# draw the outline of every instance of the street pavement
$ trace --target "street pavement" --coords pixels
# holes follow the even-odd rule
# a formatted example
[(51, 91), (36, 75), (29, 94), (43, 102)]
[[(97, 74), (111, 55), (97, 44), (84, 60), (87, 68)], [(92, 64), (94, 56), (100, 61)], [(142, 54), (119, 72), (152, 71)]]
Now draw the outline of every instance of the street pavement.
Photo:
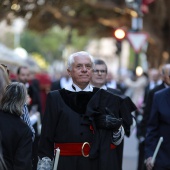
[(136, 129), (134, 129), (130, 137), (129, 138), (125, 137), (124, 142), (124, 146), (123, 161), (123, 170), (137, 170), (137, 166), (138, 152), (138, 141), (136, 137)]

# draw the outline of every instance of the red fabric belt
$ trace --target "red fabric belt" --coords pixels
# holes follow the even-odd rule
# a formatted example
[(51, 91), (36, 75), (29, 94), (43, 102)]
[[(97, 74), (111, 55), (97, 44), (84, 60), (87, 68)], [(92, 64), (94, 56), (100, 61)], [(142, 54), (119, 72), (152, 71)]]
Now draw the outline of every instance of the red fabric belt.
[[(54, 149), (59, 148), (60, 150), (60, 155), (63, 156), (82, 156), (87, 157), (89, 156), (90, 148), (90, 144), (87, 142), (83, 142), (85, 143), (55, 143), (54, 145)], [(111, 144), (110, 147), (111, 149), (115, 149), (117, 147), (113, 144)]]

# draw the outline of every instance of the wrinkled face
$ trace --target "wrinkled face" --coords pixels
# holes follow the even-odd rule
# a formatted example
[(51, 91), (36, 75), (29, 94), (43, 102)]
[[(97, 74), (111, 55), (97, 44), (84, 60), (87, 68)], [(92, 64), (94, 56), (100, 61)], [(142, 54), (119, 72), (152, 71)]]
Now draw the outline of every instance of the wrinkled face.
[(29, 70), (26, 68), (21, 68), (20, 73), (18, 75), (18, 81), (24, 83), (22, 84), (26, 84), (29, 80)]
[(87, 56), (76, 56), (74, 59), (74, 63), (72, 65), (72, 69), (67, 69), (68, 73), (72, 79), (75, 84), (82, 89), (84, 89), (89, 83), (91, 78), (92, 70), (92, 63), (89, 57)]
[(107, 72), (106, 71), (106, 66), (103, 64), (99, 64), (101, 65), (95, 65), (92, 75), (91, 83), (95, 86), (100, 88), (102, 86), (106, 83)]

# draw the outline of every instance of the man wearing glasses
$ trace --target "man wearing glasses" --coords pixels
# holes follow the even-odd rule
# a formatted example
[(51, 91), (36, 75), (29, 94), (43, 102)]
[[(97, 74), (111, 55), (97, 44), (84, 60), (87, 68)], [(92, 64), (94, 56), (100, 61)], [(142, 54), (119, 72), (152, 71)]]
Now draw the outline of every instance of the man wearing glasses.
[[(93, 70), (91, 82), (91, 85), (95, 87), (101, 88), (107, 90), (107, 89), (111, 89), (112, 88), (107, 88), (106, 84), (107, 78), (107, 74), (108, 72), (106, 63), (102, 60), (100, 59), (96, 59), (94, 62), (95, 65)], [(116, 94), (121, 94), (121, 91), (117, 89), (112, 89), (115, 95)]]
[[(91, 84), (92, 86), (97, 87), (101, 89), (107, 90), (108, 91), (116, 95), (118, 95), (122, 96), (122, 94), (120, 90), (118, 89), (109, 88), (106, 86), (107, 76), (108, 71), (106, 63), (102, 60), (101, 59), (97, 59), (95, 60), (94, 61), (94, 69), (92, 73)], [(123, 142), (124, 144), (123, 140), (120, 145), (115, 149), (115, 155), (116, 155), (119, 167), (119, 169), (122, 169), (123, 150)], [(124, 128), (127, 136), (131, 135), (129, 133), (130, 125), (127, 129), (127, 127)], [(131, 115), (127, 115), (131, 118), (129, 119), (132, 119)]]

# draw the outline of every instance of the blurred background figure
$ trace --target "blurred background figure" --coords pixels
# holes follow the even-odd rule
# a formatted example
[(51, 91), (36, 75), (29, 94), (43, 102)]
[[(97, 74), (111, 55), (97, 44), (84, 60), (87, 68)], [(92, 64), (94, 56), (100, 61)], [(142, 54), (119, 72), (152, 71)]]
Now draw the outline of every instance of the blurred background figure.
[(35, 131), (35, 139), (33, 143), (32, 154), (33, 154), (32, 156), (33, 170), (36, 170), (38, 158), (37, 155), (38, 149), (37, 151), (38, 145), (38, 143), (40, 136), (39, 132), (40, 116), (42, 116), (41, 111), (41, 105), (40, 94), (40, 90), (39, 92), (36, 85), (35, 87), (35, 83), (30, 84), (30, 71), (28, 67), (24, 66), (20, 66), (17, 71), (17, 81), (23, 83), (27, 89), (27, 92), (30, 98), (29, 103), (27, 103), (28, 107), (28, 110), (30, 115), (30, 119), (32, 119), (32, 115), (34, 119), (32, 123), (33, 127)]
[(13, 82), (6, 87), (6, 89), (3, 94), (0, 104), (0, 130), (2, 137), (2, 139), (3, 157), (7, 167), (9, 170), (16, 169), (24, 169), (31, 170), (32, 168), (31, 158), (32, 154), (32, 133), (30, 129), (23, 121), (20, 117), (23, 113), (23, 105), (25, 104), (27, 95), (27, 91), (25, 87), (22, 83), (14, 82)]
[(139, 74), (135, 72), (133, 72), (131, 78), (127, 77), (124, 82), (125, 82), (125, 83), (127, 87), (127, 91), (126, 89), (125, 95), (129, 96), (135, 104), (137, 107), (138, 108), (140, 107), (142, 103), (144, 98), (144, 94), (145, 88), (147, 84), (148, 80), (147, 74), (142, 72), (143, 73), (139, 73)]
[(117, 81), (113, 74), (110, 72), (107, 73), (106, 85), (107, 87), (115, 89), (119, 89), (123, 94), (126, 90), (126, 87), (123, 81)]
[[(6, 87), (10, 82), (8, 75), (7, 68), (5, 65), (1, 64), (0, 65), (0, 81), (1, 79), (0, 84), (0, 102), (1, 100), (3, 95)], [(3, 156), (2, 149), (1, 140), (2, 142), (1, 130), (0, 133), (0, 169), (5, 170), (7, 170), (7, 168), (4, 161)]]
[(51, 78), (47, 72), (41, 72), (43, 73), (39, 73), (35, 75), (36, 80), (38, 80), (39, 84), (40, 91), (41, 105), (42, 111), (41, 116), (42, 118), (45, 110), (46, 102), (47, 95), (51, 88), (51, 82), (52, 84)]
[(64, 71), (63, 74), (62, 74), (60, 79), (55, 81), (51, 84), (51, 91), (56, 90), (58, 90), (66, 87), (72, 84), (72, 79), (71, 79), (66, 71)]
[(158, 85), (160, 85), (162, 83), (160, 71), (157, 69), (153, 68), (149, 70), (148, 75), (148, 83), (146, 87), (145, 88), (144, 100), (143, 102), (145, 105), (149, 91), (151, 90)]
[(30, 84), (30, 73), (29, 68), (25, 66), (22, 66), (18, 68), (17, 73), (17, 81), (22, 83), (25, 84), (26, 88), (27, 88), (28, 94), (29, 95), (31, 99), (29, 105), (28, 103), (28, 107), (29, 111), (33, 111), (34, 112), (39, 111), (37, 112), (41, 113), (41, 107), (40, 92), (36, 89), (38, 88), (37, 85), (35, 87), (35, 83)]
[(2, 64), (0, 64), (0, 101), (2, 97), (6, 86), (10, 83), (10, 81), (7, 70), (7, 66), (6, 66)]

